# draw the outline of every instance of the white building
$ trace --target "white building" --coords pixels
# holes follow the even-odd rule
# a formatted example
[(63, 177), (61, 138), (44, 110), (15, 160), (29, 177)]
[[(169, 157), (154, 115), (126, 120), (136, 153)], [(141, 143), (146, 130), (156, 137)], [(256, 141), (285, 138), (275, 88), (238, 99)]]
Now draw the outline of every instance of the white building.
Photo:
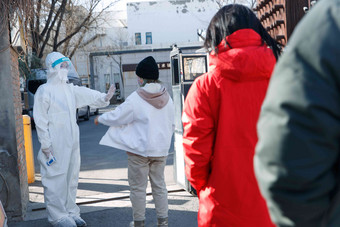
[(197, 33), (202, 31), (207, 28), (212, 17), (217, 12), (217, 7), (214, 0), (182, 0), (180, 1), (161, 1), (139, 2), (132, 2), (127, 4), (127, 13), (128, 31), (130, 39), (134, 41), (131, 45), (148, 45), (160, 47), (169, 47), (169, 44), (175, 43), (180, 44), (197, 42), (201, 41)]
[[(75, 66), (79, 75), (83, 78), (83, 84), (85, 85), (89, 84), (90, 69), (89, 54), (93, 52), (122, 49), (128, 45), (127, 21), (126, 20), (126, 11), (120, 11), (112, 11), (104, 12), (97, 24), (93, 25), (90, 29), (90, 31), (84, 39), (85, 43), (89, 41), (89, 44), (83, 47), (78, 49), (72, 59)], [(106, 90), (103, 84), (103, 77), (102, 73), (95, 73), (100, 76), (95, 78), (96, 89), (102, 91)], [(113, 61), (111, 64), (112, 58), (110, 62), (106, 62), (105, 66), (111, 68), (110, 64), (111, 65), (115, 65)]]
[(202, 33), (208, 26), (209, 22), (218, 9), (214, 0), (189, 0), (175, 1), (164, 0), (160, 1), (140, 2), (131, 2), (127, 3), (127, 10), (125, 15), (124, 12), (110, 12), (105, 15), (106, 23), (96, 28), (96, 34), (101, 34), (88, 47), (78, 51), (72, 59), (80, 76), (86, 78), (92, 74), (90, 81), (94, 84), (94, 88), (105, 93), (111, 83), (115, 83), (121, 92), (118, 98), (124, 99), (138, 87), (135, 74), (135, 68), (139, 61), (148, 56), (153, 56), (159, 64), (160, 70), (160, 79), (165, 85), (171, 93), (171, 76), (169, 66), (171, 45), (175, 44), (179, 47), (192, 48), (189, 52), (199, 48), (203, 44), (199, 37), (198, 32)]

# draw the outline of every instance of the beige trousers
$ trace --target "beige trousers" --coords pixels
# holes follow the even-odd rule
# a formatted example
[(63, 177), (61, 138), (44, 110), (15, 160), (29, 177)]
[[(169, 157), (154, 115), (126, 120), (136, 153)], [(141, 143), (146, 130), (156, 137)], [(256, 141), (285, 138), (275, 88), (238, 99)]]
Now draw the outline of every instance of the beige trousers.
[(137, 155), (127, 152), (128, 156), (128, 180), (130, 188), (130, 199), (132, 204), (133, 214), (133, 221), (140, 221), (145, 220), (146, 192), (148, 181), (148, 175), (150, 180), (152, 191), (152, 195), (154, 200), (157, 216), (159, 218), (164, 218), (168, 217), (168, 207), (167, 190), (164, 178), (164, 171), (167, 157), (145, 157)]

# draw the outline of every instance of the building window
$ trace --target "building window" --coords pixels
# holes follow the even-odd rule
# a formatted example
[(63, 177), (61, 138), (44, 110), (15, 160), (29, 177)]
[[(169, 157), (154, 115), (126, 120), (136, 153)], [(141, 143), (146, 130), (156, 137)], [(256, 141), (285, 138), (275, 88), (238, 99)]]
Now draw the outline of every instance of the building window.
[(146, 32), (146, 44), (152, 44), (152, 32)]
[(141, 45), (142, 41), (141, 43), (141, 33), (135, 33), (135, 45)]

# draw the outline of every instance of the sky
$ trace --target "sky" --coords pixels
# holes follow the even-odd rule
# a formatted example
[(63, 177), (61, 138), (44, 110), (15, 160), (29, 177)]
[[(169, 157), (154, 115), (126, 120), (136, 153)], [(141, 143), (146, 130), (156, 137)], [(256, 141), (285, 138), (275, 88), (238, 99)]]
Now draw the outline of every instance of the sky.
[[(112, 2), (116, 2), (111, 9), (112, 10), (116, 11), (116, 10), (120, 11), (121, 10), (125, 10), (126, 12), (126, 6), (127, 2), (135, 2), (152, 1), (163, 1), (161, 0), (101, 0), (101, 1), (98, 6), (97, 5), (96, 11), (101, 11), (101, 9), (102, 9), (108, 5)], [(248, 6), (249, 6), (248, 1), (239, 1), (239, 3), (244, 4)], [(81, 3), (85, 3), (89, 0), (77, 0)]]
[[(116, 1), (118, 2), (114, 4), (113, 7), (110, 8), (113, 10), (126, 10), (126, 6), (127, 2), (134, 2), (151, 1), (149, 0), (102, 0), (99, 4), (96, 9), (96, 11), (100, 11), (100, 10), (108, 5), (112, 2)], [(87, 0), (81, 0), (85, 2)]]

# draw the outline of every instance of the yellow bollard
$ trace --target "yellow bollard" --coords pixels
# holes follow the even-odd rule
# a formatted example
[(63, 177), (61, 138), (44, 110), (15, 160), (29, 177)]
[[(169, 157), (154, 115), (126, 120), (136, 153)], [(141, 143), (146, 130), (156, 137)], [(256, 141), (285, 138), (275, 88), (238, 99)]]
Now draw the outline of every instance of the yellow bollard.
[(33, 183), (35, 180), (34, 159), (33, 150), (32, 140), (31, 125), (31, 120), (29, 116), (27, 115), (23, 115), (23, 121), (24, 135), (25, 145), (24, 143), (26, 153), (27, 173), (28, 179), (28, 183)]

